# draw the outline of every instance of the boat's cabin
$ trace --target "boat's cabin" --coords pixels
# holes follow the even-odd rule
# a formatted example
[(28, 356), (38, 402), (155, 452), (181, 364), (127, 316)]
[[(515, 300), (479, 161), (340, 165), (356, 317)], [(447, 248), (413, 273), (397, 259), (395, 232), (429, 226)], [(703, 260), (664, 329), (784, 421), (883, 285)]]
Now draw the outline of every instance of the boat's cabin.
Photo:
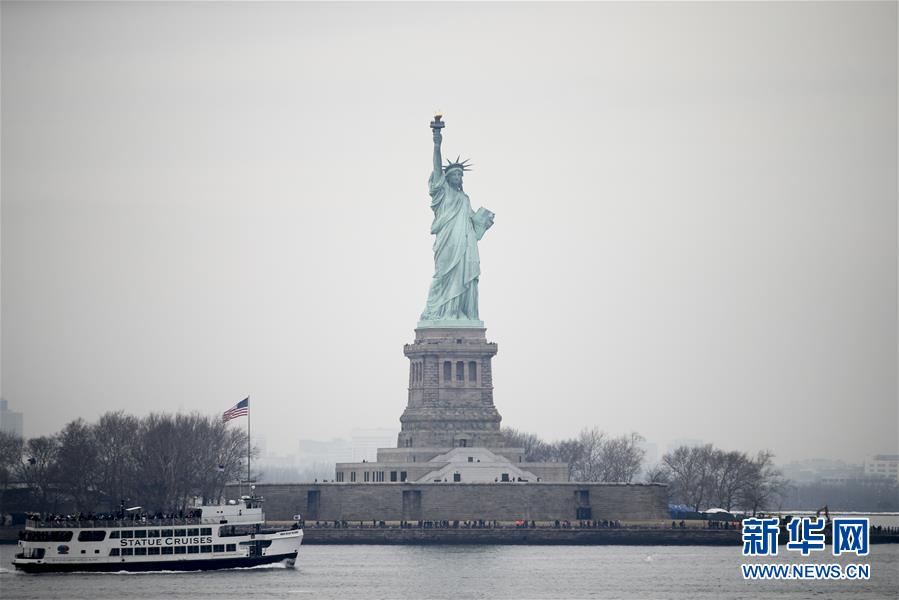
[(207, 523), (251, 524), (264, 522), (264, 515), (262, 507), (262, 499), (258, 497), (243, 496), (238, 500), (232, 500), (222, 505), (199, 506), (196, 510), (200, 510), (202, 522)]

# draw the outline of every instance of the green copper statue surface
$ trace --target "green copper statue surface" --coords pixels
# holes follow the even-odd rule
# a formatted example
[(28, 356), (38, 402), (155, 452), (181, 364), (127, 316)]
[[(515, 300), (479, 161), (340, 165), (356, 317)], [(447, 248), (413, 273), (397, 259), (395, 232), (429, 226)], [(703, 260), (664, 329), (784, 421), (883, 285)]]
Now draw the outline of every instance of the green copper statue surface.
[(433, 247), (435, 270), (430, 286), (426, 307), (421, 317), (418, 327), (484, 327), (478, 316), (478, 281), (480, 273), (480, 263), (477, 243), (493, 222), (493, 213), (483, 208), (476, 212), (472, 210), (469, 197), (463, 190), (463, 173), (468, 169), (467, 160), (460, 163), (458, 159), (443, 166), (441, 157), (442, 129), (445, 123), (441, 121), (442, 115), (437, 115), (431, 124), (434, 142), (433, 169), (429, 180), (430, 204), (434, 217), (431, 227), (431, 233), (436, 236)]

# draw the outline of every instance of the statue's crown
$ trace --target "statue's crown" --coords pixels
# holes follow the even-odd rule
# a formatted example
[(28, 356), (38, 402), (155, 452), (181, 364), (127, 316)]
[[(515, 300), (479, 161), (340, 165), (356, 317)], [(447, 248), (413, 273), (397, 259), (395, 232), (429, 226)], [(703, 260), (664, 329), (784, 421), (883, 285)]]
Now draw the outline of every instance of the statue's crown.
[(460, 162), (460, 156), (457, 157), (456, 161), (450, 161), (448, 160), (447, 164), (444, 168), (444, 172), (448, 173), (452, 170), (457, 169), (463, 171), (469, 171), (473, 165), (469, 165), (468, 163), (470, 159), (466, 159)]

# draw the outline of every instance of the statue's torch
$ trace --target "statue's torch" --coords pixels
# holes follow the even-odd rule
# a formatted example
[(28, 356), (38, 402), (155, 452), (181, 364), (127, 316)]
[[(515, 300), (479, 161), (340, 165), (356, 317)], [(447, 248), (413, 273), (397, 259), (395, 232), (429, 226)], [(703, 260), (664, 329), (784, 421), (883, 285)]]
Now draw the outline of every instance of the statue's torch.
[(431, 129), (436, 133), (440, 132), (441, 129), (445, 127), (445, 122), (442, 121), (443, 114), (438, 110), (434, 116), (434, 120), (430, 124)]

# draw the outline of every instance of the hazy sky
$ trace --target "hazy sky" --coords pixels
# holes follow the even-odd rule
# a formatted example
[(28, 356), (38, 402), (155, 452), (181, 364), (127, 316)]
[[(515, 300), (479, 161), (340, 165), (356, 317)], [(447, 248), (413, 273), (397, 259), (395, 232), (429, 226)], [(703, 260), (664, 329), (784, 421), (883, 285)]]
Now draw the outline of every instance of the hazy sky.
[(500, 4), (2, 3), (2, 396), (25, 415), (26, 435), (51, 433), (79, 415), (91, 421), (107, 410), (220, 412), (250, 394), (254, 429), (275, 451), (296, 452), (296, 439), (342, 437), (355, 427), (397, 427), (407, 398), (408, 361), (403, 354), (426, 298), (433, 263), (427, 179), (431, 163), (430, 117), (438, 106), (445, 113), (444, 148), (477, 164), (464, 182), (475, 209), (483, 205), (496, 213), (496, 223), (481, 242), (480, 314), (500, 352), (494, 360), (495, 400), (504, 424), (559, 439), (593, 423), (614, 434), (635, 430), (662, 447), (675, 438), (694, 438), (741, 450), (771, 449), (783, 460), (817, 456), (853, 459), (897, 449), (897, 3)]

